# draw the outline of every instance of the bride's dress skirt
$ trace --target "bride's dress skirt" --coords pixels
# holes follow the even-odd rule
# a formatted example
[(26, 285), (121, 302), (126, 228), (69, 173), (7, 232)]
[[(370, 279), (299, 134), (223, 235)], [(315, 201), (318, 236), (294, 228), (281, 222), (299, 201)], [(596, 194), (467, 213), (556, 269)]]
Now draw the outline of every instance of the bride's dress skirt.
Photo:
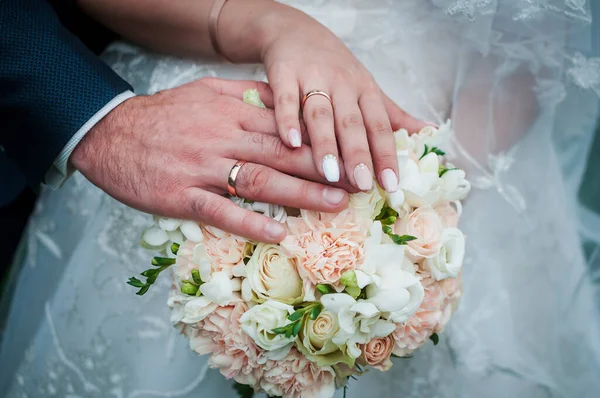
[[(509, 58), (516, 66), (504, 61), (493, 41), (498, 39), (493, 15), (484, 11), (496, 1), (425, 1), (421, 0), (305, 1), (289, 2), (317, 17), (345, 40), (385, 90), (400, 106), (420, 118), (441, 123), (451, 116), (468, 131), (469, 120), (477, 120), (479, 142), (458, 128), (455, 153), (476, 187), (464, 205), (461, 229), (468, 235), (468, 252), (463, 271), (464, 292), (460, 308), (435, 347), (429, 343), (409, 359), (394, 359), (394, 367), (387, 373), (373, 371), (350, 383), (348, 397), (596, 397), (600, 389), (600, 350), (598, 282), (594, 283), (582, 245), (598, 250), (600, 231), (588, 228), (585, 238), (580, 234), (576, 196), (579, 166), (584, 164), (598, 105), (595, 95), (562, 83), (570, 65), (554, 65), (540, 53), (526, 53), (527, 39)], [(236, 397), (231, 384), (188, 348), (186, 340), (171, 327), (166, 303), (169, 283), (165, 278), (145, 296), (137, 297), (125, 280), (144, 269), (152, 255), (137, 246), (141, 232), (152, 218), (117, 203), (77, 174), (59, 192), (44, 191), (29, 227), (26, 252), (20, 264), (0, 355), (0, 395), (11, 397)], [(151, 93), (206, 76), (242, 79), (264, 79), (260, 66), (237, 66), (182, 60), (152, 54), (120, 42), (106, 51), (105, 60), (134, 86), (138, 94)], [(508, 145), (498, 146), (503, 137), (493, 137), (509, 119), (495, 119), (490, 112), (503, 113), (502, 107), (524, 97), (501, 78), (524, 66), (535, 77), (531, 83), (537, 104), (523, 128)], [(474, 74), (483, 54), (495, 60), (490, 73)], [(473, 81), (482, 81), (481, 86), (462, 90)], [(486, 100), (469, 101), (469, 95)], [(451, 8), (454, 2), (464, 8)]]

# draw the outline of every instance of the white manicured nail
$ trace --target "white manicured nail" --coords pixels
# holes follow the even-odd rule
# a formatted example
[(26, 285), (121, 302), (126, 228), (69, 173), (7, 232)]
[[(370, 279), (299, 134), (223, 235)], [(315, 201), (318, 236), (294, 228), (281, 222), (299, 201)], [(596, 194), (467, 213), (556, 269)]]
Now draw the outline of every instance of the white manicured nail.
[(326, 178), (330, 182), (338, 182), (340, 178), (340, 172), (337, 157), (331, 154), (328, 154), (324, 156), (322, 164), (323, 172)]
[(386, 191), (392, 193), (397, 191), (398, 189), (398, 178), (395, 172), (391, 169), (386, 169), (382, 171), (381, 176), (383, 186)]
[(356, 184), (359, 189), (363, 191), (367, 191), (371, 189), (373, 185), (373, 178), (368, 168), (364, 163), (360, 163), (355, 167), (354, 172), (354, 177)]
[(297, 148), (301, 146), (302, 142), (301, 135), (299, 131), (293, 128), (289, 130), (288, 137), (289, 141), (292, 146)]

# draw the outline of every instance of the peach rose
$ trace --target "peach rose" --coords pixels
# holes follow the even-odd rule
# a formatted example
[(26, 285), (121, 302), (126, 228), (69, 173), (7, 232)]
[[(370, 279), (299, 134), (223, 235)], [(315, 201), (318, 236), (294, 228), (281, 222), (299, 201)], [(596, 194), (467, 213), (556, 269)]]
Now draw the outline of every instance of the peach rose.
[(390, 357), (394, 348), (395, 342), (392, 334), (385, 337), (371, 339), (368, 343), (360, 345), (362, 353), (359, 362), (365, 365), (369, 365), (381, 371), (386, 371), (391, 368), (392, 364)]
[(456, 228), (458, 224), (458, 214), (455, 207), (447, 201), (446, 203), (439, 205), (435, 206), (434, 209), (437, 213), (441, 220), (442, 224), (445, 228)]
[(230, 234), (210, 226), (204, 226), (203, 231), (205, 239), (204, 243), (207, 253), (211, 259), (212, 267), (213, 272), (225, 271), (230, 278), (233, 276), (233, 268), (242, 262), (245, 245), (247, 241), (243, 238)]
[(305, 356), (298, 352), (296, 348), (292, 348), (287, 356), (283, 360), (277, 361), (267, 361), (263, 368), (264, 372), (260, 384), (261, 388), (270, 396), (281, 396), (287, 398), (333, 398), (335, 391), (335, 374), (332, 368), (328, 366), (324, 367), (320, 367), (308, 360)]
[(355, 212), (347, 209), (337, 215), (322, 213), (302, 211), (300, 217), (288, 217), (287, 224), (290, 233), (280, 244), (289, 255), (297, 258), (299, 274), (314, 284), (322, 283), (336, 285), (344, 272), (352, 270), (363, 261), (363, 243), (366, 237), (365, 227), (357, 224)]
[(443, 226), (440, 218), (434, 209), (428, 205), (417, 209), (407, 216), (396, 222), (395, 229), (396, 233), (402, 235), (411, 235), (418, 239), (408, 242), (407, 247), (407, 252), (413, 261), (423, 258), (429, 258), (437, 255), (441, 247)]
[(247, 384), (256, 384), (260, 376), (260, 368), (258, 362), (261, 352), (255, 345), (251, 338), (242, 331), (240, 325), (240, 316), (249, 309), (243, 301), (239, 301), (234, 304), (218, 308), (199, 323), (192, 333), (190, 340), (190, 348), (201, 355), (212, 354), (209, 360), (209, 365), (214, 368), (218, 368), (226, 378), (233, 378), (237, 381)]
[(445, 314), (446, 295), (442, 289), (440, 283), (431, 278), (429, 274), (424, 273), (420, 274), (423, 278), (421, 282), (425, 289), (425, 295), (422, 303), (416, 314), (409, 318), (407, 322), (397, 324), (397, 327), (393, 334), (395, 345), (393, 353), (398, 356), (408, 356), (415, 350), (424, 345), (432, 334), (440, 331), (439, 326), (444, 322)]

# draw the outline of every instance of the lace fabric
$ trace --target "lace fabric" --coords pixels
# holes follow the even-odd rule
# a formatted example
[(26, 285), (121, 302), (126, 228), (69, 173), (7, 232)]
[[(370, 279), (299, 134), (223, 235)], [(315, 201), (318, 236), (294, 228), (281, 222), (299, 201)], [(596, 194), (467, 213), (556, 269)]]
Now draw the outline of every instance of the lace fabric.
[[(349, 398), (375, 394), (380, 397), (592, 397), (600, 386), (595, 377), (600, 370), (600, 316), (594, 300), (599, 286), (589, 274), (579, 230), (587, 227), (586, 241), (600, 243), (594, 224), (580, 222), (576, 197), (598, 108), (597, 94), (600, 87), (600, 61), (589, 54), (589, 43), (576, 39), (589, 30), (591, 15), (584, 0), (434, 0), (427, 2), (420, 0), (285, 0), (323, 22), (346, 42), (393, 100), (417, 117), (441, 123), (452, 117), (454, 130), (447, 154), (467, 169), (475, 190), (465, 205), (461, 227), (469, 238), (464, 270), (464, 293), (461, 306), (436, 347), (429, 344), (409, 359), (397, 359), (388, 373), (371, 372), (350, 385)], [(152, 255), (138, 247), (139, 236), (151, 218), (115, 202), (77, 174), (58, 192), (44, 191), (29, 229), (29, 252), (22, 268), (0, 356), (0, 368), (15, 370), (0, 373), (0, 389), (8, 396), (153, 397), (236, 396), (229, 381), (207, 367), (205, 358), (195, 356), (170, 324), (166, 304), (169, 282), (163, 279), (146, 297), (135, 296), (125, 280), (144, 268)], [(105, 60), (141, 93), (153, 93), (206, 76), (264, 80), (261, 66), (238, 66), (158, 56), (126, 43), (116, 43), (104, 55)]]

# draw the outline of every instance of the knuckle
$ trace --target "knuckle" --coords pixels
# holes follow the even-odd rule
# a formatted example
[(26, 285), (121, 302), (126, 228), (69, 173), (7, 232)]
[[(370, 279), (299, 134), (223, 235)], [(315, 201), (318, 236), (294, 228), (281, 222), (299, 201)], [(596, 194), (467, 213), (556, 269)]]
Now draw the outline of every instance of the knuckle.
[(297, 96), (290, 92), (286, 92), (286, 93), (279, 94), (277, 98), (277, 104), (281, 106), (294, 105), (296, 105), (299, 101)]
[(370, 152), (366, 148), (360, 147), (352, 147), (347, 150), (344, 157), (346, 159), (350, 162), (354, 164), (363, 163), (369, 164), (371, 156)]
[(311, 121), (327, 120), (329, 120), (333, 118), (333, 112), (330, 106), (326, 106), (320, 105), (322, 106), (317, 106), (311, 110), (310, 114), (309, 112), (309, 117)]
[(280, 116), (281, 123), (285, 126), (293, 126), (298, 124), (299, 119), (297, 115), (295, 114), (286, 114), (282, 116)]
[(253, 198), (261, 198), (264, 190), (269, 179), (269, 171), (266, 167), (253, 165), (249, 167), (247, 165), (240, 170), (241, 174), (236, 182), (237, 188), (244, 195)]
[(376, 120), (372, 122), (372, 123), (369, 127), (369, 133), (375, 137), (390, 136), (391, 138), (391, 132), (392, 134), (391, 128), (388, 123), (382, 120)]
[(222, 97), (218, 99), (217, 103), (218, 111), (222, 114), (228, 116), (230, 116), (237, 115), (238, 111), (238, 104), (236, 103), (232, 100), (224, 96), (220, 96)]
[(374, 160), (380, 165), (391, 166), (395, 164), (393, 163), (397, 163), (397, 157), (395, 152), (386, 150), (385, 151), (381, 151), (376, 154), (376, 156), (374, 156)]
[(344, 129), (350, 129), (364, 126), (362, 116), (361, 114), (357, 112), (352, 112), (354, 113), (349, 113), (343, 116), (341, 120), (341, 127)]
[(274, 141), (274, 142), (272, 150), (272, 156), (277, 159), (286, 159), (289, 155), (289, 150), (285, 145), (283, 141), (279, 139), (278, 139)]

